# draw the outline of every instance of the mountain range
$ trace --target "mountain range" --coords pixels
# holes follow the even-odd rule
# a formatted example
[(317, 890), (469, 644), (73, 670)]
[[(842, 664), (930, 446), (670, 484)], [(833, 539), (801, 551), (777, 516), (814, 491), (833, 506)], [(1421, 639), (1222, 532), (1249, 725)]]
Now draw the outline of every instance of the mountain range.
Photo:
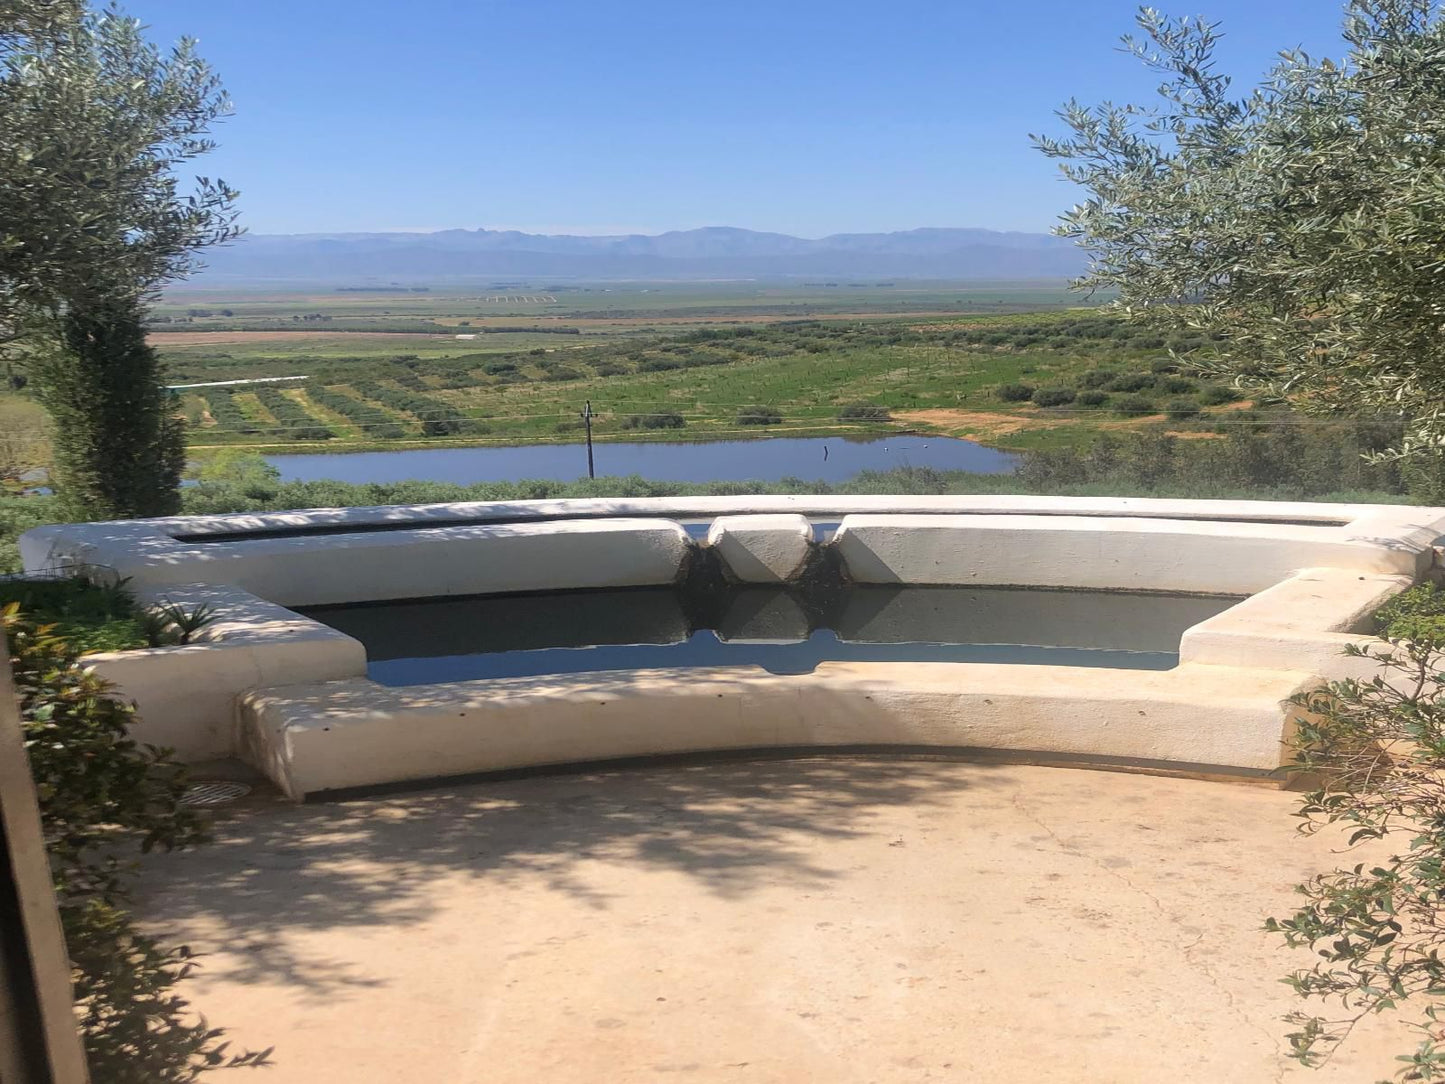
[(813, 239), (728, 227), (710, 227), (651, 235), (584, 236), (532, 234), (509, 230), (453, 229), (424, 233), (255, 234), (207, 254), (201, 283), (244, 283), (413, 284), (505, 278), (710, 280), (714, 279), (815, 277), (950, 279), (1047, 279), (1071, 277), (1083, 272), (1084, 256), (1071, 242), (1046, 234), (959, 228), (926, 228), (887, 233), (848, 233)]

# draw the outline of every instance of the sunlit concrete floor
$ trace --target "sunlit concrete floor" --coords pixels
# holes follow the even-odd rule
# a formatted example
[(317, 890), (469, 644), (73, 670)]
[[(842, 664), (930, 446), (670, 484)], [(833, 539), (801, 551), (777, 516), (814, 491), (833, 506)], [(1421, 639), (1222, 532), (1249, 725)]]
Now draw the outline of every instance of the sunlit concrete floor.
[(1299, 796), (1255, 786), (1056, 768), (888, 758), (814, 759), (672, 766), (476, 783), (298, 808), (258, 794), (221, 817), (213, 846), (146, 860), (140, 911), (154, 930), (209, 954), (189, 987), (196, 1007), (240, 1045), (277, 1047), (266, 1082), (714, 1082), (1070, 1081), (1145, 1082), (1362, 1081), (1390, 1075), (1393, 1055), (1414, 1046), (1414, 1036), (1391, 1017), (1367, 1021), (1329, 1067), (1313, 1073), (1286, 1060), (1283, 1015), (1297, 1004), (1279, 976), (1311, 960), (1260, 931), (1263, 918), (1292, 907), (1292, 885), (1339, 862), (1337, 837), (1300, 838), (1290, 815)]

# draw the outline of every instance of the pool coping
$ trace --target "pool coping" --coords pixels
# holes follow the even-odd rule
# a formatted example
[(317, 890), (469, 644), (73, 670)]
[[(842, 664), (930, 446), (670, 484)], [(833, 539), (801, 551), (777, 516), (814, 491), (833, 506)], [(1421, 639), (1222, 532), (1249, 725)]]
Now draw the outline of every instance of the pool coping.
[[(142, 707), (136, 735), (196, 760), (240, 753), (266, 770), (291, 796), (432, 774), (440, 767), (485, 771), (588, 757), (811, 744), (930, 743), (1197, 763), (1267, 772), (1280, 762), (1288, 696), (1320, 680), (1365, 672), (1341, 653), (1346, 644), (1372, 641), (1362, 623), (1379, 603), (1432, 571), (1445, 510), (1394, 506), (1029, 497), (847, 498), (745, 497), (476, 503), (169, 519), (37, 528), (21, 538), (30, 569), (101, 567), (129, 578), (142, 598), (214, 605), (224, 616), (189, 645), (87, 657)], [(515, 744), (518, 716), (497, 705), (526, 702), (532, 715), (591, 718), (597, 710), (587, 679), (509, 679), (389, 688), (365, 679), (365, 651), (358, 642), (285, 607), (354, 600), (359, 589), (373, 598), (426, 596), (427, 576), (457, 595), (478, 582), (534, 590), (671, 583), (694, 546), (674, 518), (713, 515), (715, 534), (755, 548), (758, 567), (773, 577), (792, 557), (767, 553), (768, 539), (798, 541), (797, 519), (824, 508), (843, 517), (833, 543), (854, 578), (866, 583), (930, 583), (1240, 594), (1245, 600), (1185, 632), (1174, 670), (1142, 671), (977, 663), (825, 663), (810, 675), (629, 671), (647, 693), (626, 698), (638, 719), (696, 713), (698, 730), (681, 748), (660, 726), (615, 734), (616, 749), (599, 749), (562, 718), (527, 751)], [(192, 544), (175, 541), (176, 532), (376, 520), (405, 528), (367, 534)], [(344, 733), (376, 757), (365, 769), (329, 735)], [(319, 708), (318, 697), (357, 707), (349, 722)], [(470, 723), (457, 727), (437, 705), (462, 703)], [(503, 521), (484, 526), (458, 524), (481, 508)], [(541, 506), (554, 515), (575, 509), (581, 518), (537, 522)], [(775, 720), (771, 732), (755, 735), (753, 718)], [(368, 734), (384, 719), (384, 753)], [(757, 517), (794, 516), (769, 531)], [(860, 713), (871, 697), (873, 721), (869, 730)], [(350, 781), (328, 766), (353, 763)], [(699, 701), (697, 688), (728, 687)], [(301, 707), (327, 725), (302, 722)]]

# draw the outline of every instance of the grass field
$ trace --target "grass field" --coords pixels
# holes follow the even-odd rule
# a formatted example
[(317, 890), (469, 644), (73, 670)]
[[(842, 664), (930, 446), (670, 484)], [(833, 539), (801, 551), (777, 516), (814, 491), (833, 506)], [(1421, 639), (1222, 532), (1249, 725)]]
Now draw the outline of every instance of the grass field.
[[(1105, 431), (1161, 427), (1205, 438), (1222, 429), (1240, 404), (1225, 390), (1178, 373), (1171, 354), (1203, 345), (1187, 336), (1170, 339), (1087, 309), (1058, 284), (920, 284), (868, 287), (760, 287), (754, 284), (567, 287), (512, 283), (472, 294), (339, 292), (330, 295), (176, 293), (156, 308), (152, 336), (175, 384), (303, 376), (306, 380), (274, 385), (187, 388), (178, 392), (196, 450), (241, 445), (271, 450), (357, 450), (407, 446), (578, 440), (584, 403), (592, 403), (596, 439), (694, 440), (722, 437), (909, 431), (967, 437), (1014, 450), (1067, 447)], [(38, 412), (22, 395), (5, 402), (12, 418)]]

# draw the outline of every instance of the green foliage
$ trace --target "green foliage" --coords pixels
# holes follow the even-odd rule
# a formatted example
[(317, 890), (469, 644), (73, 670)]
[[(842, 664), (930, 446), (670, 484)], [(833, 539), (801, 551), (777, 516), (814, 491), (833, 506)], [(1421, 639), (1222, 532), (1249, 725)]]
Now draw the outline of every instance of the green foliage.
[(232, 389), (226, 388), (206, 388), (204, 392), (204, 401), (208, 412), (219, 429), (231, 433), (253, 434), (260, 432), (260, 426), (237, 407)]
[[(0, 324), (14, 325), (31, 312), (56, 313), (73, 306), (88, 310), (116, 299), (137, 299), (157, 284), (187, 274), (199, 248), (234, 237), (234, 193), (223, 182), (197, 178), (187, 193), (180, 189), (176, 172), (213, 147), (205, 132), (230, 106), (214, 76), (187, 40), (164, 52), (144, 40), (142, 24), (109, 9), (90, 14), (81, 3), (37, 5), (34, 0), (19, 0), (0, 11)], [(52, 18), (27, 18), (42, 6), (51, 8)]]
[(660, 413), (634, 414), (624, 417), (622, 424), (622, 429), (680, 429), (685, 427), (686, 421), (683, 416), (674, 412), (658, 412)]
[(1109, 384), (1118, 374), (1112, 370), (1106, 369), (1095, 369), (1084, 372), (1080, 377), (1078, 383), (1081, 388), (1090, 389), (1102, 388)]
[(1031, 399), (1036, 389), (1030, 385), (1022, 383), (1006, 383), (996, 388), (996, 395), (1005, 402), (1025, 402)]
[(1445, 592), (1436, 584), (1427, 583), (1419, 585), (1395, 596), (1376, 613), (1376, 620), (1384, 636), (1391, 640), (1407, 640), (1445, 644)]
[(1156, 379), (1151, 375), (1142, 373), (1127, 373), (1116, 377), (1103, 386), (1109, 391), (1116, 392), (1135, 393), (1153, 387)]
[(1102, 390), (1093, 389), (1083, 391), (1078, 393), (1075, 400), (1081, 407), (1096, 408), (1103, 406), (1109, 402), (1110, 396)]
[(1346, 848), (1367, 844), (1390, 846), (1391, 856), (1318, 875), (1297, 889), (1305, 901), (1290, 917), (1268, 919), (1265, 930), (1282, 935), (1289, 946), (1312, 949), (1318, 961), (1286, 979), (1300, 996), (1338, 1002), (1345, 1015), (1338, 1020), (1292, 1012), (1291, 1054), (1306, 1065), (1319, 1065), (1362, 1018), (1416, 1001), (1415, 1017), (1424, 1039), (1415, 1050), (1400, 1057), (1399, 1080), (1445, 1081), (1445, 1048), (1438, 1039), (1445, 1002), (1445, 930), (1439, 916), (1445, 891), (1445, 821), (1439, 813), (1445, 805), (1445, 680), (1439, 641), (1401, 642), (1369, 650), (1351, 647), (1350, 655), (1370, 659), (1381, 671), (1368, 681), (1341, 681), (1294, 699), (1301, 712), (1294, 741), (1294, 767), (1320, 783), (1303, 798), (1299, 814), (1302, 830), (1311, 833), (1332, 825), (1348, 832)]
[(187, 41), (165, 54), (144, 40), (141, 24), (110, 9), (92, 14), (81, 4), (41, 4), (27, 0), (0, 11), (0, 328), (17, 343), (9, 353), (29, 367), (38, 395), (54, 420), (53, 483), (74, 514), (98, 519), (174, 512), (185, 449), (182, 425), (164, 388), (160, 363), (145, 343), (140, 300), (159, 284), (190, 271), (196, 250), (234, 236), (233, 192), (220, 181), (197, 179), (188, 195), (181, 192), (175, 171), (212, 147), (205, 130), (228, 107), (218, 83)]
[(149, 646), (156, 647), (189, 644), (196, 633), (214, 622), (219, 616), (213, 607), (204, 603), (188, 606), (170, 600), (166, 600), (142, 613)]
[(83, 577), (67, 577), (47, 580), (0, 580), (0, 607), (13, 604), (28, 615), (53, 627), (54, 633), (64, 639), (80, 654), (126, 649), (146, 645), (140, 612), (129, 592), (121, 585)]
[(885, 422), (891, 420), (891, 413), (887, 408), (873, 403), (860, 402), (846, 405), (838, 411), (838, 420), (846, 422)]
[(1128, 415), (1139, 415), (1152, 413), (1154, 409), (1154, 402), (1146, 397), (1138, 395), (1127, 395), (1115, 401), (1113, 407), (1117, 412)]
[(17, 542), (18, 537), (31, 528), (51, 523), (68, 521), (58, 497), (44, 495), (22, 496), (0, 494), (0, 574), (20, 570), (21, 562)]
[(373, 439), (398, 439), (406, 434), (401, 424), (384, 416), (380, 409), (333, 389), (318, 385), (307, 385), (307, 395), (313, 402), (345, 418), (356, 426), (363, 436)]
[(162, 386), (162, 368), (154, 350), (146, 344), (139, 306), (130, 300), (106, 300), (72, 306), (57, 319), (61, 346), (40, 351), (34, 364), (40, 400), (54, 421), (51, 481), (75, 517), (106, 519), (173, 514), (179, 507), (178, 488), (185, 461), (184, 423), (169, 392)]
[(773, 425), (780, 424), (783, 416), (773, 408), (759, 405), (753, 405), (742, 408), (736, 418), (736, 425)]
[(1161, 78), (1157, 107), (1069, 102), (1059, 114), (1071, 133), (1065, 140), (1035, 136), (1036, 145), (1088, 193), (1059, 228), (1091, 251), (1091, 270), (1081, 285), (1118, 290), (1120, 310), (1154, 328), (1203, 336), (1214, 345), (1198, 363), (1320, 414), (1402, 415), (1406, 424), (1391, 454), (1445, 453), (1445, 323), (1438, 315), (1440, 253), (1445, 247), (1445, 13), (1427, 0), (1355, 0), (1347, 6), (1343, 32), (1348, 55), (1336, 61), (1289, 49), (1259, 87), (1239, 98), (1215, 63), (1217, 28), (1199, 19), (1171, 20), (1146, 7), (1138, 17), (1141, 39), (1125, 38), (1125, 47)]
[(368, 382), (353, 384), (357, 392), (367, 398), (408, 414), (419, 423), (423, 436), (434, 437), (483, 434), (487, 431), (486, 426), (471, 419), (453, 407), (439, 400), (377, 383)]
[(1169, 418), (1177, 421), (1188, 420), (1198, 417), (1200, 413), (1200, 407), (1194, 400), (1185, 398), (1176, 398), (1166, 403), (1165, 410)]
[(1238, 400), (1240, 395), (1233, 389), (1216, 385), (1207, 385), (1199, 393), (1199, 403), (1204, 406), (1214, 406)]
[(326, 426), (316, 419), (292, 398), (276, 387), (263, 385), (256, 388), (254, 392), (259, 402), (277, 419), (280, 437), (302, 441), (316, 441), (332, 439), (335, 434)]
[(1032, 452), (1024, 456), (1014, 480), (1020, 490), (1037, 493), (1077, 492), (1080, 487), (1105, 486), (1120, 494), (1201, 497), (1246, 494), (1259, 498), (1309, 499), (1346, 491), (1404, 492), (1405, 485), (1399, 464), (1369, 461), (1368, 455), (1392, 440), (1395, 430), (1343, 424), (1305, 428), (1285, 423), (1230, 426), (1220, 440), (1182, 440), (1157, 431), (1126, 436), (1104, 435), (1085, 447)]
[(1042, 388), (1035, 391), (1031, 397), (1034, 404), (1041, 407), (1054, 407), (1067, 405), (1075, 400), (1076, 394), (1072, 389), (1062, 388)]
[(125, 909), (133, 863), (127, 852), (190, 846), (205, 839), (202, 820), (178, 803), (187, 781), (182, 768), (164, 751), (138, 745), (127, 735), (134, 708), (117, 697), (113, 688), (81, 663), (72, 646), (12, 604), (0, 610), (0, 630), (8, 642), (26, 748), (40, 800), (43, 829), (68, 948), (83, 1040), (93, 1080), (122, 1084), (170, 1084), (191, 1081), (208, 1068), (265, 1065), (269, 1051), (229, 1054), (219, 1031), (194, 1018), (174, 988), (193, 968), (193, 955), (185, 948), (168, 949), (137, 931)]

